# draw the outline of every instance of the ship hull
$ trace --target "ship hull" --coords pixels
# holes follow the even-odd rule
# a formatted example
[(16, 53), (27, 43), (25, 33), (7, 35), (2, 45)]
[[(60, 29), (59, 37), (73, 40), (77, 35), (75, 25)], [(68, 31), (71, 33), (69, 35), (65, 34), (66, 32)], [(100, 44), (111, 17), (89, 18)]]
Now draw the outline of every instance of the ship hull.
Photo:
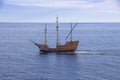
[(77, 49), (79, 42), (80, 41), (69, 41), (71, 42), (66, 42), (66, 44), (64, 45), (60, 45), (55, 48), (50, 48), (48, 45), (44, 44), (35, 44), (40, 50), (42, 52), (73, 52)]
[(76, 52), (72, 50), (63, 51), (65, 50), (57, 51), (52, 51), (40, 50), (42, 52), (47, 53), (58, 52), (56, 53), (63, 52)]

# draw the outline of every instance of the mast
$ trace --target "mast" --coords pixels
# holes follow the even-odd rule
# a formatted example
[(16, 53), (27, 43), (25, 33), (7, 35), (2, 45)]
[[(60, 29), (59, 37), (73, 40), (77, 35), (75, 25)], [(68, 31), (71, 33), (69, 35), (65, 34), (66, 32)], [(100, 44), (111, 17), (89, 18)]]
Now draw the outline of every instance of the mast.
[(72, 29), (66, 37), (65, 40), (69, 37), (72, 32), (77, 25), (79, 23), (76, 23), (73, 27)]
[[(72, 41), (72, 31), (71, 34), (70, 41)], [(71, 31), (72, 29), (72, 22), (71, 24)]]
[(45, 24), (45, 46), (47, 43), (47, 24)]
[(56, 44), (56, 48), (59, 44), (58, 37), (58, 17), (57, 15), (56, 22), (56, 31), (57, 35)]

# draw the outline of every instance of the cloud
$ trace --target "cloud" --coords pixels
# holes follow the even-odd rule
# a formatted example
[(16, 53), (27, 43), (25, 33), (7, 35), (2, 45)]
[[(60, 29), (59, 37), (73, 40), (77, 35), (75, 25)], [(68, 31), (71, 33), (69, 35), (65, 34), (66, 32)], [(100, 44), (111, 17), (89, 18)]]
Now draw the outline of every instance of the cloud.
[[(113, 5), (115, 1), (116, 0), (44, 0), (46, 1), (40, 0), (6, 0), (6, 3), (9, 5), (21, 6), (28, 7), (42, 7), (57, 8), (75, 8), (79, 9), (84, 8), (82, 9), (86, 8), (89, 9), (90, 8), (91, 9), (95, 7), (96, 8), (97, 7), (99, 11), (99, 8), (103, 8), (101, 9), (107, 8), (107, 10), (110, 6), (111, 10), (113, 6), (116, 6), (114, 5)], [(116, 1), (120, 2), (119, 0)]]
[[(86, 21), (102, 21), (109, 20), (107, 21), (112, 21), (116, 20), (114, 19), (115, 17), (117, 21), (118, 17), (120, 21), (120, 19), (119, 15), (120, 11), (117, 9), (119, 8), (117, 3), (120, 3), (120, 1), (118, 0), (5, 0), (4, 4), (5, 3), (7, 7), (4, 7), (4, 11), (7, 11), (2, 13), (4, 14), (2, 15), (9, 16), (12, 20), (14, 16), (16, 19), (17, 20), (26, 21), (24, 20), (32, 21), (36, 20), (37, 21), (55, 21), (53, 20), (48, 20), (48, 18), (51, 19), (57, 15), (63, 18), (63, 21), (69, 21), (69, 20), (73, 21), (78, 18), (81, 18), (81, 20)], [(73, 18), (71, 19), (67, 19), (67, 20), (64, 18)], [(9, 15), (8, 13), (9, 11)], [(79, 19), (78, 20), (79, 22)]]
[(120, 7), (120, 0), (116, 0), (117, 5)]
[(95, 10), (95, 12), (104, 13), (112, 13), (110, 14), (115, 13), (120, 13), (118, 9), (118, 5), (116, 5), (116, 1), (114, 0), (105, 0), (102, 2), (100, 2), (96, 4), (94, 4), (94, 6), (93, 10)]
[(3, 0), (0, 0), (0, 9), (3, 5)]
[(31, 0), (7, 0), (7, 4), (12, 5), (25, 6), (39, 7), (45, 7), (58, 8), (89, 8), (93, 7), (93, 5), (87, 1), (83, 0), (78, 0), (80, 1), (76, 0), (72, 1), (74, 0), (57, 0), (59, 1), (51, 0), (45, 1), (33, 0), (35, 1)]
[(28, 7), (32, 7), (41, 8), (41, 7), (48, 8), (54, 8), (59, 9), (57, 8), (62, 8), (63, 10), (67, 8), (68, 10), (68, 8), (77, 10), (81, 10), (87, 12), (84, 10), (89, 10), (89, 13), (91, 10), (91, 12), (106, 13), (118, 13), (119, 9), (118, 11), (118, 4), (117, 6), (116, 1), (119, 2), (120, 2), (119, 0), (45, 0), (47, 1), (39, 0), (6, 0), (6, 4), (16, 6)]
[(89, 12), (89, 13), (91, 12), (96, 13), (94, 12), (99, 13), (117, 13), (119, 12), (118, 8), (119, 8), (117, 4), (116, 5), (116, 1), (119, 2), (120, 2), (119, 0), (45, 0), (47, 1), (39, 0), (6, 0), (6, 4), (13, 6), (21, 6), (25, 8), (25, 7), (27, 8), (31, 8), (33, 7), (38, 9), (39, 7), (39, 9), (42, 8), (48, 8), (52, 9), (52, 8), (56, 9), (60, 9), (64, 10), (69, 9), (71, 10), (76, 9), (73, 11), (82, 12), (80, 13), (85, 12)]
[(103, 2), (106, 0), (85, 0), (92, 3), (96, 3)]
[(120, 3), (120, 0), (115, 0), (119, 3)]

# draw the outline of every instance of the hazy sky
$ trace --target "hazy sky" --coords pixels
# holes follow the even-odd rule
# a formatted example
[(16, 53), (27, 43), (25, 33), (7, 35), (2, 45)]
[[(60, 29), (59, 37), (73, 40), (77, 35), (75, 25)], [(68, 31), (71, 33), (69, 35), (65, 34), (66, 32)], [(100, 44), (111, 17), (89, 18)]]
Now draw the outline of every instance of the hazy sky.
[(59, 21), (64, 22), (120, 22), (120, 0), (0, 0), (0, 22), (55, 22), (56, 18), (56, 16), (59, 16)]

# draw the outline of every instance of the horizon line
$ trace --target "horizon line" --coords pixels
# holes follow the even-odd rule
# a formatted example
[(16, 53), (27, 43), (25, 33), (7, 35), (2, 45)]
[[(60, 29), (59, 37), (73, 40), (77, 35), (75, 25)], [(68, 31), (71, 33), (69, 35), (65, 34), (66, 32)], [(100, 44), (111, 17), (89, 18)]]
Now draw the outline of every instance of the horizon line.
[[(65, 22), (62, 21), (58, 23), (120, 23), (120, 22), (116, 21), (112, 21), (106, 22), (108, 21), (104, 22), (106, 21), (102, 22), (101, 20), (101, 22), (97, 21), (99, 22), (95, 21), (97, 22), (90, 21), (92, 22), (86, 22), (88, 21), (84, 22)], [(13, 22), (0, 22), (1, 23), (57, 23), (55, 22), (33, 22), (35, 21), (31, 22), (15, 22), (11, 21)]]

